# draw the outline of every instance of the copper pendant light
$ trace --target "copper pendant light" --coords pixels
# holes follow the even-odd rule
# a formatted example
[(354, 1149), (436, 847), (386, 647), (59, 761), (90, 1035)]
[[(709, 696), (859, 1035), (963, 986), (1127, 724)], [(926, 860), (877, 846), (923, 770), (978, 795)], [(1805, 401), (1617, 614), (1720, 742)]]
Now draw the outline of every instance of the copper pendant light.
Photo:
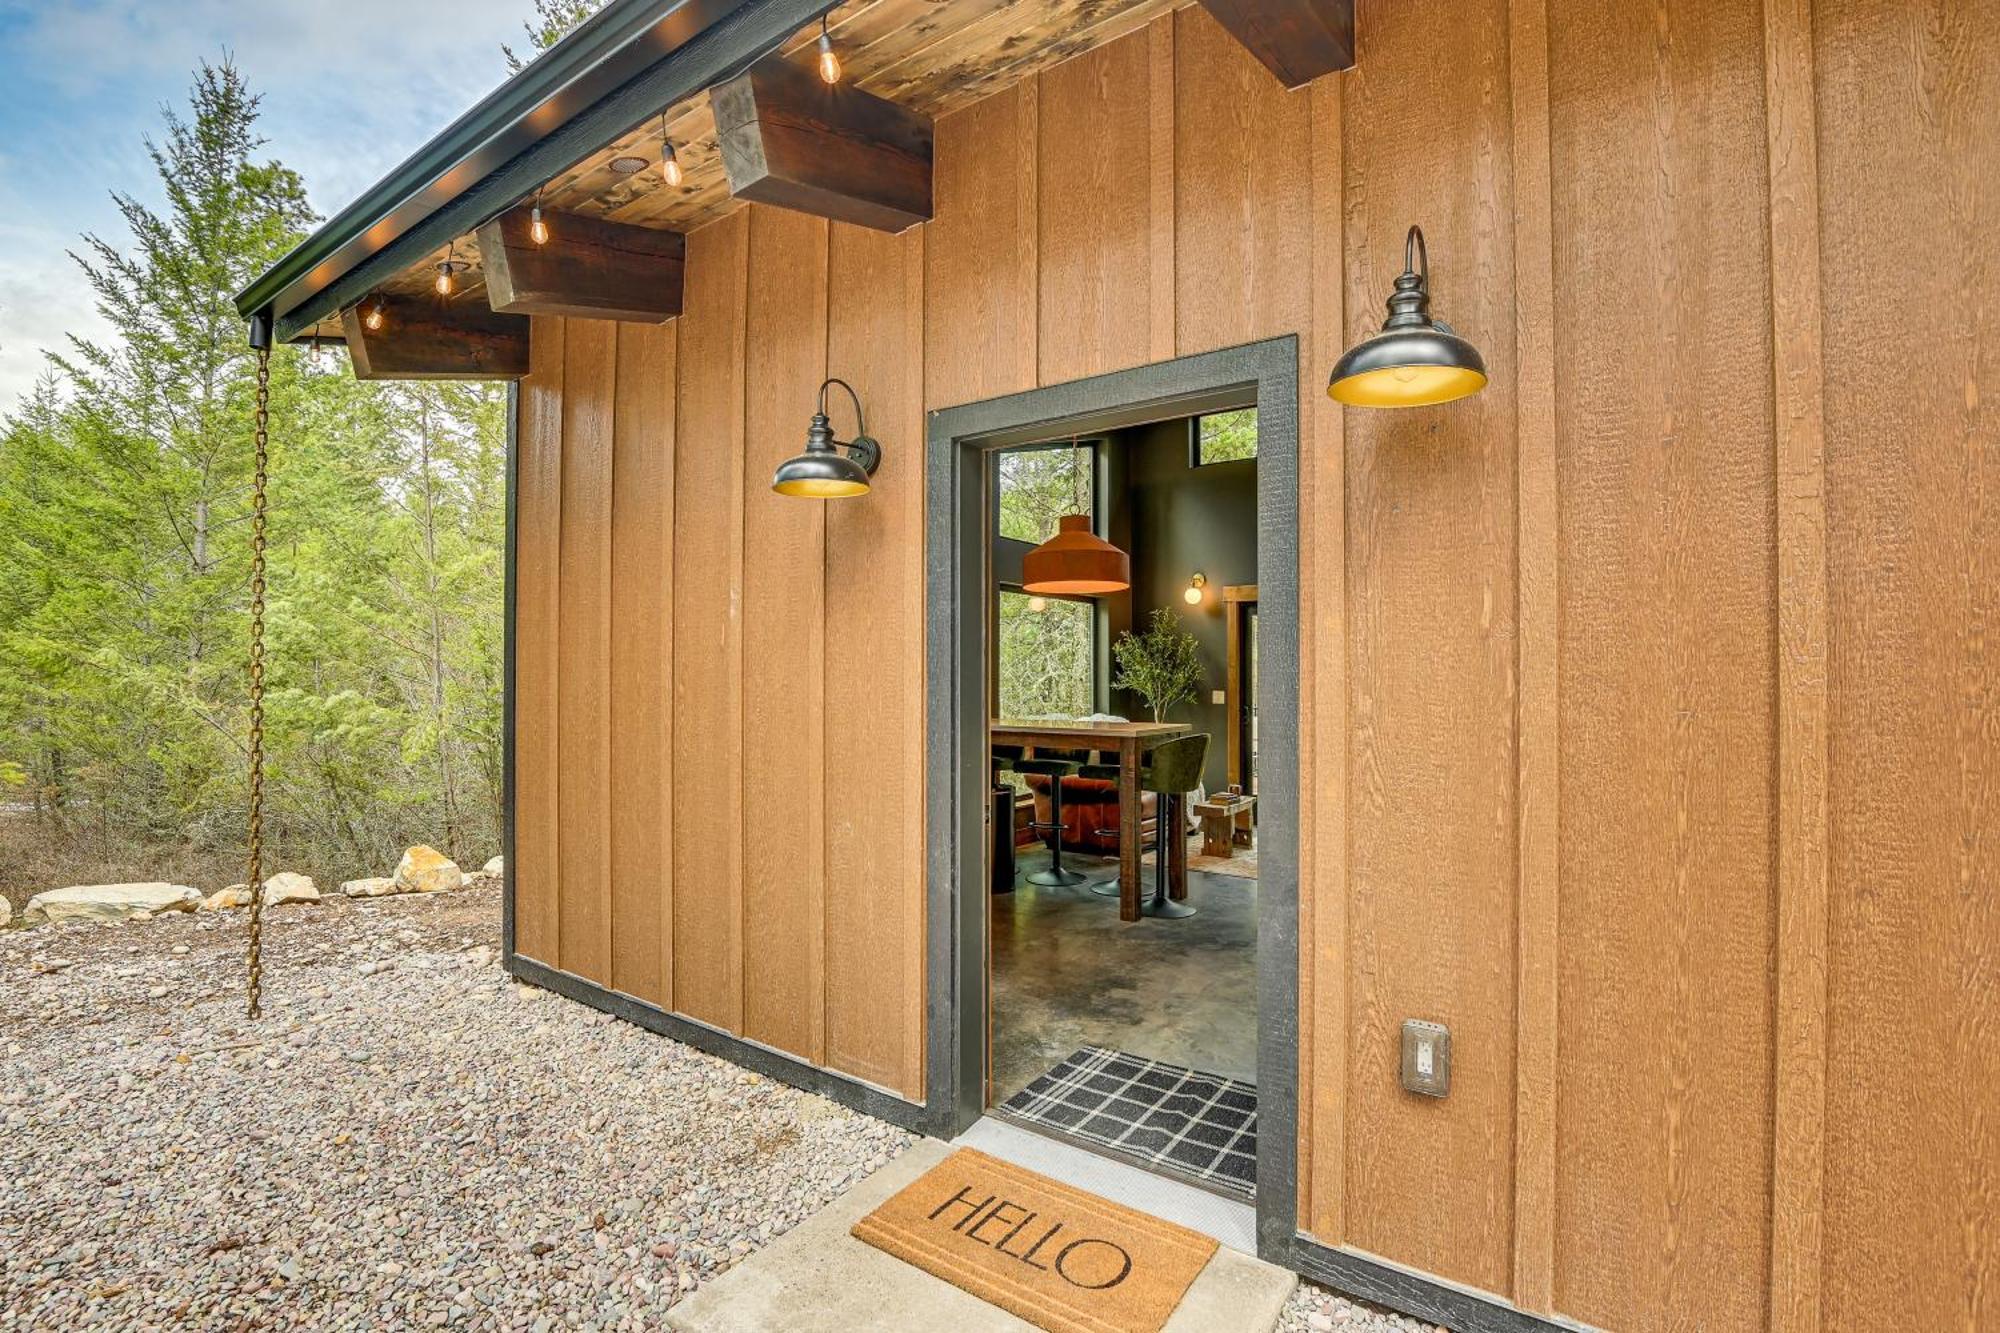
[[(1093, 596), (1127, 591), (1130, 586), (1130, 563), (1128, 554), (1094, 534), (1090, 514), (1078, 512), (1059, 517), (1057, 533), (1024, 555), (1022, 591), (1034, 595)], [(1084, 508), (1079, 493), (1077, 509)]]

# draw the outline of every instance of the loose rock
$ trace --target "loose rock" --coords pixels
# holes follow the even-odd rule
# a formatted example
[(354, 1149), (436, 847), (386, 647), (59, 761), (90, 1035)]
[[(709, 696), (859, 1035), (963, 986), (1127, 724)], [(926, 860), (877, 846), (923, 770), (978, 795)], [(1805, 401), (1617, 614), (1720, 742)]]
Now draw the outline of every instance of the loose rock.
[(399, 892), (412, 893), (448, 892), (461, 887), (464, 877), (457, 864), (429, 846), (418, 845), (407, 849), (398, 865), (395, 880)]
[(76, 920), (119, 921), (144, 913), (182, 912), (194, 910), (202, 901), (201, 893), (193, 887), (160, 882), (74, 886), (46, 891), (30, 898), (22, 914), (23, 925)]

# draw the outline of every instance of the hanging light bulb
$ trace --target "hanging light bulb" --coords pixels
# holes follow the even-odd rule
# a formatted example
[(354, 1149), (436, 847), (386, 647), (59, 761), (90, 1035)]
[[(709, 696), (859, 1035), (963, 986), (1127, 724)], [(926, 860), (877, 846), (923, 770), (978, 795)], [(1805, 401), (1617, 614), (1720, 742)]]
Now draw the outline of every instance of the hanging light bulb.
[(1047, 600), (1040, 596), (1032, 596), (1028, 599), (1027, 606), (1029, 611), (1037, 613), (1045, 611), (1047, 607)]
[(385, 304), (383, 298), (378, 294), (371, 303), (363, 317), (364, 326), (370, 331), (378, 331), (383, 328), (385, 321)]
[(550, 237), (550, 230), (543, 218), (539, 203), (531, 208), (530, 234), (531, 238), (536, 245), (546, 245)]
[(679, 187), (684, 179), (684, 171), (678, 159), (675, 147), (665, 128), (665, 117), (663, 113), (662, 120), (662, 170), (667, 187)]
[(451, 261), (447, 260), (438, 262), (437, 269), (437, 275), (434, 282), (434, 289), (439, 296), (447, 296), (451, 294), (454, 288), (454, 282)]
[(840, 60), (834, 50), (827, 24), (827, 16), (822, 14), (822, 31), (818, 39), (818, 67), (820, 76), (825, 83), (832, 85), (839, 83), (842, 76), (842, 68)]

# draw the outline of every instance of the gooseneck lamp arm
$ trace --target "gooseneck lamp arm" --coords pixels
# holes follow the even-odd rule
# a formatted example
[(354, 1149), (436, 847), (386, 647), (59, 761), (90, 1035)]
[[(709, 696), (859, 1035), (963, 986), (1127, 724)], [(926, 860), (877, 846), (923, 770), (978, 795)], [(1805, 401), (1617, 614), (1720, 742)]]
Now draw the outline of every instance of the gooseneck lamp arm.
[[(880, 446), (866, 431), (864, 414), (858, 395), (851, 385), (837, 377), (828, 377), (818, 388), (817, 409), (808, 430), (808, 449), (846, 449), (847, 455), (872, 476), (880, 464)], [(832, 430), (827, 408), (828, 389), (836, 385), (846, 392), (855, 411), (856, 431), (852, 441), (840, 442)]]

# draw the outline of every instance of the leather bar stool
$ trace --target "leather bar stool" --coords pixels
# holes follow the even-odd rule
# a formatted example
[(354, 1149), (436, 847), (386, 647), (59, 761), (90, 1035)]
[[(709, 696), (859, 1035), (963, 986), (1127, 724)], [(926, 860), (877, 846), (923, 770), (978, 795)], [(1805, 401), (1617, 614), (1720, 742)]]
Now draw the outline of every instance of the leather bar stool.
[(1140, 905), (1143, 916), (1177, 919), (1194, 916), (1198, 910), (1186, 902), (1172, 900), (1169, 893), (1170, 870), (1169, 837), (1186, 837), (1182, 805), (1185, 795), (1200, 786), (1210, 737), (1202, 732), (1167, 740), (1149, 753), (1147, 765), (1141, 775), (1141, 789), (1155, 792), (1158, 798), (1156, 864), (1156, 889), (1153, 897)]
[(1080, 755), (1046, 752), (1038, 748), (1035, 756), (1012, 761), (1010, 766), (1015, 772), (1027, 775), (1042, 775), (1049, 779), (1051, 818), (1049, 822), (1034, 821), (1028, 826), (1037, 833), (1053, 832), (1051, 868), (1028, 875), (1027, 881), (1038, 886), (1063, 887), (1083, 883), (1087, 876), (1062, 866), (1063, 816), (1063, 779), (1077, 773), (1081, 765)]

